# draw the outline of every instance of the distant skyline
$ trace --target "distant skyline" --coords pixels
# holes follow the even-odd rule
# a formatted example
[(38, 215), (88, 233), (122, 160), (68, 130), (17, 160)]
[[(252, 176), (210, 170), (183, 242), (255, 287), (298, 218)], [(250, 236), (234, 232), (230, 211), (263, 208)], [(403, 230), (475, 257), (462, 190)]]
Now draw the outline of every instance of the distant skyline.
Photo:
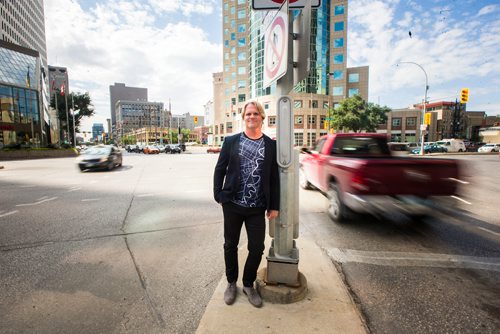
[[(71, 90), (90, 93), (97, 115), (82, 122), (81, 131), (90, 131), (93, 123), (105, 123), (109, 115), (109, 86), (118, 81), (128, 86), (148, 88), (150, 101), (164, 102), (166, 107), (170, 98), (173, 113), (203, 115), (203, 105), (213, 98), (212, 73), (222, 71), (222, 0), (147, 0), (140, 2), (128, 0), (45, 0), (45, 9), (48, 61), (50, 65), (68, 67)], [(348, 10), (348, 67), (370, 65), (369, 101), (395, 108), (402, 108), (422, 101), (425, 83), (424, 73), (416, 65), (404, 64), (396, 66), (398, 62), (415, 62), (423, 66), (429, 77), (429, 101), (453, 101), (459, 96), (460, 88), (470, 88), (468, 110), (485, 111), (490, 115), (500, 114), (500, 61), (500, 5), (495, 1), (466, 0), (460, 1), (428, 0), (424, 1), (400, 0), (350, 0)]]

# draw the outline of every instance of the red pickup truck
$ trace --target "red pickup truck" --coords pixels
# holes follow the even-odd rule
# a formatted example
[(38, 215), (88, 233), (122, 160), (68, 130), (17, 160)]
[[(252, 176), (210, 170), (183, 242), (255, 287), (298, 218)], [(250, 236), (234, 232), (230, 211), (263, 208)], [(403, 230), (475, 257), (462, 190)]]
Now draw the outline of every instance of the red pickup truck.
[(328, 213), (331, 219), (338, 222), (347, 219), (351, 211), (355, 212), (376, 214), (393, 210), (398, 210), (416, 219), (429, 215), (434, 196), (448, 196), (457, 194), (459, 179), (459, 163), (454, 160), (392, 156), (387, 144), (386, 135), (371, 133), (348, 133), (323, 136), (313, 150), (303, 148), (300, 161), (300, 184), (303, 189), (316, 188), (329, 198)]

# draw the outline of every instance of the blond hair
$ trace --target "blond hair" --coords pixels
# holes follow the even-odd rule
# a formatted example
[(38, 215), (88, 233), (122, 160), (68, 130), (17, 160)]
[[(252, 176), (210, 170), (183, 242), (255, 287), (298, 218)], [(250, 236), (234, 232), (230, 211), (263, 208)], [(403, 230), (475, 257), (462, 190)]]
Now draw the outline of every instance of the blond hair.
[(266, 116), (263, 106), (257, 101), (249, 100), (244, 106), (242, 114), (242, 119), (244, 119), (247, 107), (250, 105), (252, 105), (256, 107), (262, 118), (264, 120)]

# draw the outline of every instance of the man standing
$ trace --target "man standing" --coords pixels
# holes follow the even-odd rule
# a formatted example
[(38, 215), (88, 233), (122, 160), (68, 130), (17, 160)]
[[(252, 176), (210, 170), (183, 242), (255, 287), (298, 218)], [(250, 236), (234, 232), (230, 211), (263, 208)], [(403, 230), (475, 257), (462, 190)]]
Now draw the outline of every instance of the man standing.
[(245, 104), (242, 115), (245, 125), (245, 131), (225, 138), (214, 173), (214, 197), (217, 202), (222, 205), (224, 220), (224, 255), (228, 285), (224, 295), (225, 303), (229, 305), (234, 303), (237, 291), (236, 282), (238, 278), (238, 246), (242, 225), (245, 224), (248, 241), (248, 256), (244, 267), (243, 278), (243, 291), (252, 305), (259, 308), (262, 304), (262, 299), (254, 287), (257, 272), (263, 253), (266, 227), (265, 220), (265, 213), (269, 220), (278, 217), (280, 196), (279, 181), (279, 174), (276, 153), (276, 142), (262, 133), (262, 127), (265, 117), (265, 113), (261, 104), (255, 101), (250, 101)]

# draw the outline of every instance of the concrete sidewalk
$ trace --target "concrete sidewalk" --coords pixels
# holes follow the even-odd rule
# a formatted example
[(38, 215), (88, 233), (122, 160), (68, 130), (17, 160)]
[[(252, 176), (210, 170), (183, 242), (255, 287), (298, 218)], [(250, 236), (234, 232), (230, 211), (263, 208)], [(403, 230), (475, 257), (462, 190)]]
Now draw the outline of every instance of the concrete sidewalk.
[[(223, 296), (227, 283), (225, 276), (222, 277), (207, 307), (196, 333), (200, 334), (209, 333), (333, 333), (368, 333), (357, 309), (330, 258), (311, 240), (302, 237), (297, 240), (300, 254), (299, 271), (305, 275), (308, 283), (308, 292), (304, 300), (291, 304), (274, 304), (264, 301), (263, 307), (259, 309), (252, 306), (242, 292), (241, 273), (238, 283), (238, 293), (236, 301), (233, 305), (228, 306), (224, 303)], [(245, 244), (239, 251), (240, 268), (243, 266), (247, 253)], [(261, 268), (268, 265), (264, 255)], [(270, 240), (266, 240), (266, 253), (269, 248)]]

